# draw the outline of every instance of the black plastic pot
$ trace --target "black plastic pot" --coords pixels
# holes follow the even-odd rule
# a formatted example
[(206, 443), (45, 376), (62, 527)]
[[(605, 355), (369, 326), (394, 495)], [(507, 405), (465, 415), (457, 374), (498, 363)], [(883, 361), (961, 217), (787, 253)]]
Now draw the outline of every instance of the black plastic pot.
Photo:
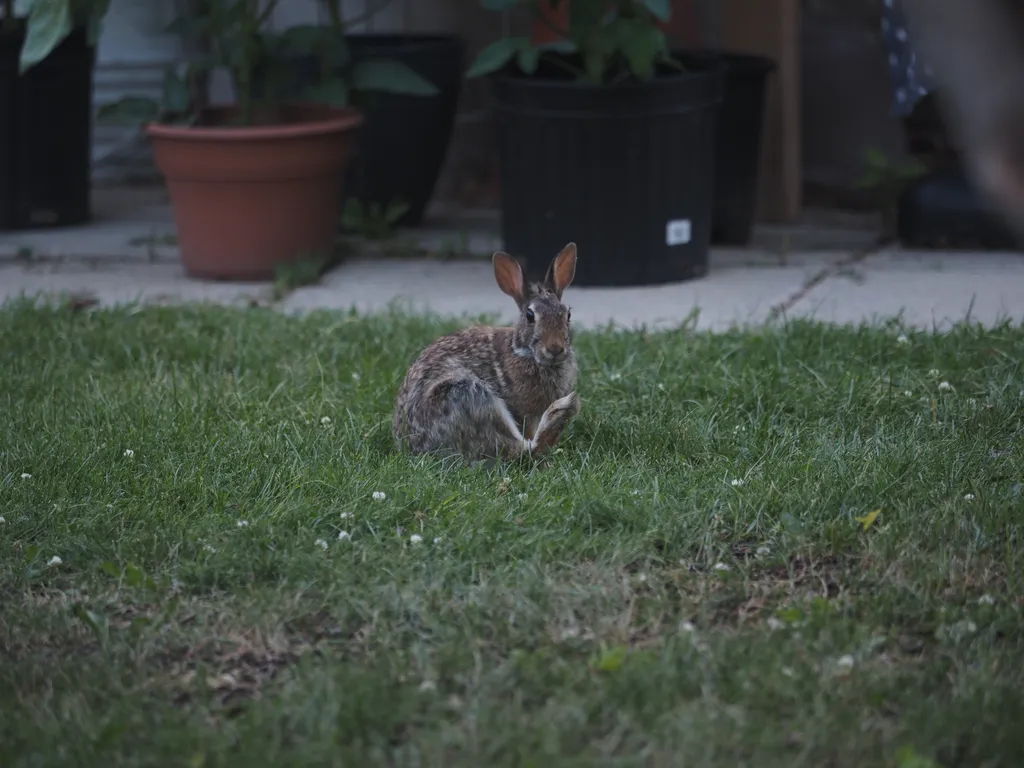
[(712, 243), (724, 245), (745, 245), (751, 240), (757, 200), (761, 141), (768, 76), (777, 68), (775, 62), (764, 56), (732, 53), (719, 53), (725, 72), (725, 82), (718, 123), (718, 149), (716, 153)]
[(18, 71), (18, 61), (23, 38), (23, 33), (0, 33), (0, 230), (53, 227), (81, 224), (90, 219), (93, 68), (96, 50), (89, 45), (85, 29), (74, 31), (45, 59), (22, 75)]
[[(345, 176), (343, 207), (353, 197), (367, 206), (377, 203), (383, 211), (391, 202), (401, 200), (409, 207), (396, 224), (413, 227), (420, 222), (431, 198), (447, 153), (461, 87), (464, 62), (464, 42), (457, 35), (377, 34), (349, 34), (346, 38), (353, 59), (382, 58), (400, 61), (436, 86), (440, 92), (433, 96), (404, 95), (380, 92), (357, 93), (354, 103), (364, 110), (365, 122), (360, 130), (359, 149)], [(319, 79), (319, 61), (311, 55), (292, 59), (293, 78), (289, 87), (298, 93)], [(257, 74), (256, 92), (262, 92), (262, 74)]]
[(1024, 244), (1002, 217), (977, 191), (961, 168), (950, 168), (935, 171), (909, 184), (899, 198), (897, 216), (897, 234), (902, 245), (909, 248), (1019, 250)]
[(666, 70), (649, 82), (597, 87), (566, 78), (554, 65), (543, 65), (533, 77), (512, 68), (492, 76), (492, 89), (497, 103), (502, 206), (502, 232), (506, 249), (526, 259), (531, 270), (543, 268), (567, 242), (576, 241), (580, 255), (574, 283), (583, 286), (620, 286), (664, 283), (702, 277), (708, 270), (717, 116), (722, 87), (722, 69), (710, 56), (682, 53), (686, 73)]
[(401, 61), (437, 87), (441, 93), (431, 97), (378, 93), (367, 94), (368, 98), (358, 104), (366, 111), (359, 152), (346, 175), (345, 199), (356, 198), (364, 203), (375, 202), (385, 209), (392, 200), (401, 199), (410, 207), (398, 225), (414, 226), (420, 222), (431, 198), (447, 153), (461, 87), (464, 63), (464, 43), (457, 35), (361, 34), (347, 37), (354, 58), (386, 58)]

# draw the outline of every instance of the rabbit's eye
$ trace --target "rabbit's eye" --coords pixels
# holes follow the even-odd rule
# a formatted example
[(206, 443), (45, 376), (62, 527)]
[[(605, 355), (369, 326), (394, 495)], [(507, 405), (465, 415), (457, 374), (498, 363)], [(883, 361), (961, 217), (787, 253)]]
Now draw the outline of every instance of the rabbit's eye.
[(528, 322), (532, 324), (535, 320), (535, 314), (533, 310), (529, 308), (526, 309), (525, 315)]
[(567, 309), (566, 318), (566, 320), (567, 322), (571, 320), (571, 309)]

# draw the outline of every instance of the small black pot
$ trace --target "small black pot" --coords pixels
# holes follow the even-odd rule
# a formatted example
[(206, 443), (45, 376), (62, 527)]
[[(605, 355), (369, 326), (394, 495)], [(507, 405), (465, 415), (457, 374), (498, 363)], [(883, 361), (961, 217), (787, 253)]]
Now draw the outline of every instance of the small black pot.
[(381, 93), (367, 94), (367, 99), (359, 104), (365, 111), (365, 122), (361, 131), (360, 148), (346, 176), (345, 199), (356, 198), (365, 204), (375, 202), (385, 209), (393, 199), (400, 198), (410, 207), (397, 224), (404, 226), (414, 226), (419, 223), (432, 196), (447, 153), (461, 87), (464, 62), (464, 43), (460, 37), (452, 35), (382, 34), (347, 35), (353, 58), (385, 58), (400, 61), (435, 85), (441, 93), (430, 97)]
[(569, 241), (576, 242), (580, 255), (574, 283), (583, 286), (628, 286), (688, 280), (707, 274), (710, 241), (717, 117), (722, 90), (722, 66), (706, 54), (676, 54), (687, 69), (683, 73), (667, 68), (649, 82), (600, 87), (571, 80), (550, 63), (543, 64), (532, 77), (512, 68), (492, 76), (493, 94), (497, 102), (502, 206), (502, 232), (506, 249), (540, 269)]
[(54, 227), (83, 224), (91, 218), (92, 93), (95, 52), (84, 29), (75, 29), (48, 57), (23, 74), (19, 74), (19, 57), (24, 37), (23, 32), (0, 32), (0, 230)]
[(714, 201), (712, 231), (712, 243), (722, 245), (746, 245), (751, 239), (756, 209), (765, 99), (769, 76), (776, 68), (775, 61), (763, 56), (733, 53), (717, 53), (725, 71), (725, 82), (718, 123), (718, 146), (715, 163)]
[(1005, 220), (976, 189), (961, 167), (936, 170), (910, 183), (899, 197), (897, 209), (897, 233), (901, 244), (908, 248), (947, 249), (1019, 250), (1024, 244), (1021, 239)]

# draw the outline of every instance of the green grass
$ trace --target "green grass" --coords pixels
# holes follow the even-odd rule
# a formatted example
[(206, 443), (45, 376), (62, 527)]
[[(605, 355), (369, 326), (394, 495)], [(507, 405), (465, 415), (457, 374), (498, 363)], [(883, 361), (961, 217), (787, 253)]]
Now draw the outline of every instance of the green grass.
[(1022, 329), (958, 327), (950, 335), (910, 334), (903, 344), (897, 326), (841, 330), (809, 323), (731, 334), (580, 333), (582, 411), (561, 448), (542, 463), (478, 469), (402, 455), (392, 445), (388, 423), (398, 380), (419, 349), (451, 325), (394, 316), (369, 319), (323, 314), (291, 319), (268, 310), (168, 309), (80, 312), (15, 305), (0, 312), (0, 766), (370, 766), (1019, 766), (1024, 761), (1022, 631)]

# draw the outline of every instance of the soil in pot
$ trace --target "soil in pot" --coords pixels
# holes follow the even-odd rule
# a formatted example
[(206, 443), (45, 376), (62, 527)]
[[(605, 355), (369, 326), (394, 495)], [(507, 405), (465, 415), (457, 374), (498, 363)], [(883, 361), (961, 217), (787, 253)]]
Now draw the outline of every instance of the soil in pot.
[(272, 280), (279, 265), (304, 259), (331, 260), (336, 243), (343, 174), (354, 150), (357, 130), (363, 119), (357, 109), (307, 105), (292, 105), (282, 108), (278, 124), (249, 127), (216, 127), (230, 122), (238, 112), (233, 107), (210, 110), (202, 127), (151, 124), (147, 129), (153, 143), (155, 162), (166, 179), (174, 210), (183, 265), (190, 275), (209, 279)]
[(95, 49), (90, 45), (84, 28), (72, 32), (49, 56), (23, 74), (19, 74), (19, 58), (24, 32), (0, 32), (0, 230), (79, 225), (91, 219), (92, 96)]
[(497, 103), (502, 201), (502, 232), (506, 249), (540, 269), (569, 240), (577, 243), (580, 254), (574, 284), (585, 286), (618, 286), (652, 284), (691, 279), (706, 274), (710, 241), (717, 117), (722, 88), (722, 66), (712, 57), (700, 54), (678, 54), (687, 71), (665, 68), (650, 82), (597, 87), (570, 79), (557, 67), (545, 63), (533, 77), (511, 68), (492, 77), (493, 92)]

